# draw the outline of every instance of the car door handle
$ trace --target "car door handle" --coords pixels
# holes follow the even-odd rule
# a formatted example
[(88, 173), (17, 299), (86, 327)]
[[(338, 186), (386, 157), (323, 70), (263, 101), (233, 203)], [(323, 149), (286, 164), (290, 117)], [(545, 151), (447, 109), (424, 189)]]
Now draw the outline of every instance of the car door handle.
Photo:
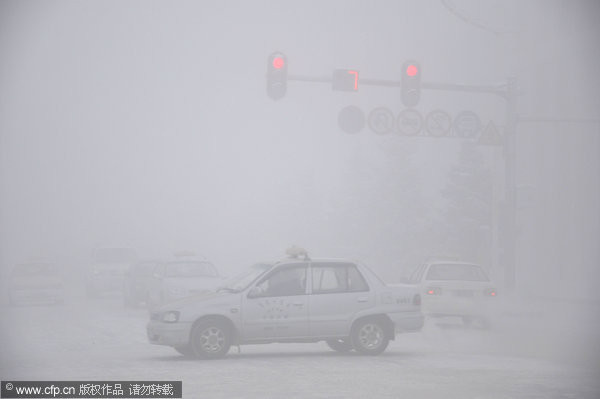
[(357, 297), (357, 302), (362, 303), (368, 302), (368, 297), (359, 297), (358, 299)]

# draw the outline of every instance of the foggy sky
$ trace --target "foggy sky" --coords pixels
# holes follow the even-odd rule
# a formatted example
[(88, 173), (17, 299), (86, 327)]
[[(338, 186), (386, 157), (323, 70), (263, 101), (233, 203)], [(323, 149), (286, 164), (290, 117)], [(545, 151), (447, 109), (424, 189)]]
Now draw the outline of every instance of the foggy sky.
[[(406, 58), (421, 61), (425, 81), (496, 85), (517, 74), (523, 89), (519, 111), (526, 115), (598, 117), (598, 5), (594, 2), (488, 1), (420, 2), (363, 1), (264, 2), (24, 2), (2, 1), (0, 9), (0, 255), (4, 270), (31, 256), (83, 259), (97, 246), (133, 246), (146, 256), (169, 254), (174, 249), (189, 248), (204, 254), (226, 269), (263, 258), (281, 256), (285, 247), (297, 243), (322, 256), (353, 256), (369, 262), (389, 276), (398, 276), (403, 248), (415, 246), (402, 235), (381, 243), (370, 228), (351, 230), (373, 208), (387, 209), (388, 202), (366, 204), (363, 213), (335, 220), (336, 203), (367, 198), (369, 176), (361, 183), (358, 172), (375, 175), (390, 166), (382, 148), (392, 148), (407, 159), (395, 176), (409, 176), (397, 184), (397, 204), (416, 202), (407, 192), (418, 192), (425, 218), (431, 226), (445, 204), (439, 193), (461, 146), (457, 141), (377, 136), (367, 129), (354, 136), (341, 132), (336, 123), (338, 110), (347, 105), (358, 105), (366, 112), (383, 105), (397, 112), (403, 109), (397, 90), (364, 86), (359, 93), (334, 93), (327, 84), (289, 83), (286, 97), (275, 103), (265, 95), (266, 56), (277, 49), (288, 56), (291, 73), (329, 77), (333, 68), (357, 68), (364, 78), (398, 79), (399, 67)], [(424, 91), (418, 110), (424, 114), (439, 107), (453, 115), (464, 109), (476, 111), (485, 123), (504, 124), (504, 100), (487, 96)], [(534, 141), (524, 143), (520, 173), (535, 177), (536, 161), (526, 161), (542, 147)], [(598, 138), (594, 138), (589, 168), (574, 173), (586, 173), (591, 187), (598, 184)], [(483, 149), (486, 160), (501, 181), (500, 150)], [(419, 256), (435, 253), (440, 246), (420, 231)], [(598, 222), (598, 201), (584, 212)], [(581, 248), (563, 247), (566, 258)], [(585, 250), (591, 253), (598, 255), (590, 241)], [(598, 189), (587, 194), (598, 199)], [(551, 238), (538, 245), (553, 245)]]

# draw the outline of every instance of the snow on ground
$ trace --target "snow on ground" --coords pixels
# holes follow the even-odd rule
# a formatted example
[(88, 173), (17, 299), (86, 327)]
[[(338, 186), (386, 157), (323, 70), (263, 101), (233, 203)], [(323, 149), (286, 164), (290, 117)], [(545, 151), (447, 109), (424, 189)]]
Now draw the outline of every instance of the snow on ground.
[[(552, 332), (536, 327), (535, 315), (527, 317), (527, 323), (513, 324), (501, 323), (490, 330), (466, 328), (451, 320), (429, 321), (423, 332), (399, 335), (384, 354), (374, 357), (334, 353), (324, 344), (278, 344), (243, 346), (240, 354), (235, 346), (226, 359), (212, 361), (187, 360), (170, 348), (147, 344), (145, 333), (147, 313), (144, 309), (124, 309), (119, 298), (111, 297), (97, 300), (78, 299), (61, 306), (0, 306), (2, 321), (0, 355), (0, 377), (4, 380), (182, 380), (184, 398), (368, 398), (599, 398), (600, 386), (596, 380), (598, 368), (591, 364), (599, 359), (593, 355), (588, 358), (568, 356), (568, 347), (553, 351), (547, 350), (560, 342)], [(557, 329), (561, 335), (570, 328)]]

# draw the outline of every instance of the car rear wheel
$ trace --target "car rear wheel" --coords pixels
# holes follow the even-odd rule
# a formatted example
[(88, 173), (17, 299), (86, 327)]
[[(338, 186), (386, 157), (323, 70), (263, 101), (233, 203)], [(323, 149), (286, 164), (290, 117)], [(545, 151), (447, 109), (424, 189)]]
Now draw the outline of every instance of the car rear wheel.
[(192, 330), (190, 346), (195, 356), (199, 358), (220, 358), (226, 355), (231, 345), (231, 332), (227, 325), (217, 320), (207, 320), (199, 323)]
[(326, 340), (327, 345), (332, 349), (338, 352), (348, 352), (353, 349), (352, 343), (350, 339), (328, 339), (330, 340)]
[(387, 347), (389, 343), (389, 337), (387, 336), (385, 327), (382, 321), (375, 319), (365, 319), (367, 320), (359, 321), (354, 327), (352, 335), (352, 344), (355, 350), (362, 354), (369, 355), (377, 355), (383, 352)]

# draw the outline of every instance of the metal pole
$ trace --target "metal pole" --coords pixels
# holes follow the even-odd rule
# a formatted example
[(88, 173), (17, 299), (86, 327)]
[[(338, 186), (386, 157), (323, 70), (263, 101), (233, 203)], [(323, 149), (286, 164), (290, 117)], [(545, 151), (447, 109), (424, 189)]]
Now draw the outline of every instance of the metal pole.
[(517, 97), (518, 93), (517, 80), (514, 76), (508, 79), (506, 98), (507, 102), (506, 113), (506, 120), (504, 150), (505, 172), (505, 202), (506, 210), (502, 244), (503, 248), (503, 255), (500, 263), (504, 266), (504, 277), (505, 289), (508, 291), (514, 291), (516, 284), (516, 262), (517, 240), (517, 224), (516, 209), (517, 211), (516, 156), (517, 147), (516, 138), (516, 130), (518, 121), (517, 106)]

